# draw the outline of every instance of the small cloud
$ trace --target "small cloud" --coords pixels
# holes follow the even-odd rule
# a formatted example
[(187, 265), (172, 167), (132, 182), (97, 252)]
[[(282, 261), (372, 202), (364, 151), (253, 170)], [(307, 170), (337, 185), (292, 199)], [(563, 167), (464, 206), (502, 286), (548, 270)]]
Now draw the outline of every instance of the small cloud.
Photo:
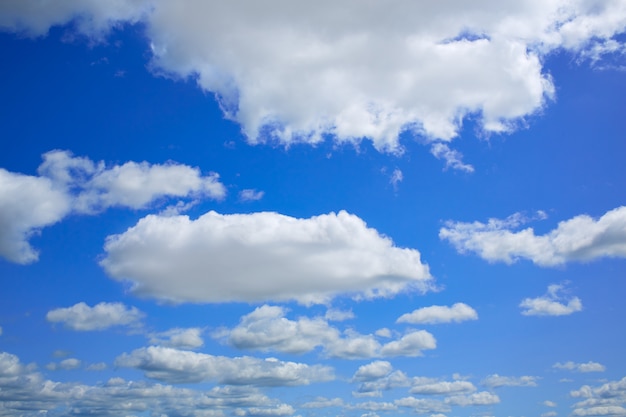
[(607, 369), (605, 366), (599, 363), (590, 361), (586, 363), (575, 363), (571, 361), (563, 363), (555, 363), (553, 366), (554, 369), (564, 370), (568, 370), (576, 372), (586, 373), (593, 372), (603, 372)]
[(549, 286), (546, 294), (540, 297), (534, 298), (527, 298), (522, 301), (519, 306), (523, 309), (522, 314), (528, 316), (559, 316), (568, 315), (582, 310), (582, 301), (577, 297), (572, 297), (567, 299), (560, 294), (565, 290), (563, 285), (554, 284)]
[(494, 374), (487, 377), (482, 381), (482, 385), (492, 388), (507, 386), (533, 387), (537, 386), (537, 382), (538, 377), (532, 376), (510, 377), (505, 376), (501, 376), (497, 374)]
[(62, 358), (70, 356), (72, 352), (65, 350), (55, 350), (52, 354), (53, 357), (58, 358)]
[(433, 306), (417, 309), (410, 313), (404, 314), (395, 322), (400, 323), (423, 324), (432, 324), (456, 322), (460, 322), (470, 320), (477, 320), (478, 316), (477, 312), (469, 306), (463, 303), (457, 303), (450, 307), (444, 306)]
[(202, 329), (198, 328), (175, 328), (164, 332), (158, 333), (150, 335), (150, 342), (151, 344), (177, 348), (184, 349), (195, 349), (203, 346), (204, 342), (201, 336)]
[(398, 188), (398, 184), (403, 180), (403, 174), (401, 170), (399, 169), (395, 169), (392, 174), (390, 179), (390, 183), (393, 187), (396, 192)]
[(264, 194), (264, 191), (258, 191), (254, 189), (244, 189), (239, 193), (239, 197), (240, 201), (244, 202), (251, 201), (257, 201), (263, 198)]
[(391, 330), (387, 328), (382, 328), (377, 330), (376, 329), (375, 335), (381, 337), (386, 338), (390, 338), (392, 335)]
[(107, 364), (103, 362), (99, 362), (99, 363), (90, 364), (86, 369), (89, 371), (101, 371), (106, 369), (107, 368)]
[(547, 400), (542, 403), (542, 404), (548, 407), (556, 407), (557, 405), (558, 404), (552, 401)]
[(554, 417), (558, 415), (559, 414), (555, 411), (550, 411), (541, 414), (541, 417)]
[(52, 371), (59, 370), (71, 370), (79, 368), (81, 365), (81, 361), (75, 358), (69, 358), (57, 363), (53, 362), (46, 365), (46, 368)]
[(350, 310), (346, 311), (337, 309), (329, 309), (325, 314), (325, 319), (329, 321), (337, 321), (339, 322), (355, 318), (355, 317), (354, 313)]
[(474, 168), (472, 165), (463, 163), (462, 160), (462, 154), (459, 152), (450, 148), (449, 146), (445, 144), (440, 142), (435, 142), (431, 147), (431, 153), (438, 159), (442, 159), (446, 162), (445, 169), (451, 168), (469, 173), (474, 173)]
[(144, 315), (144, 314), (134, 307), (128, 307), (121, 303), (109, 303), (103, 302), (91, 307), (83, 302), (80, 302), (71, 307), (54, 309), (47, 313), (46, 318), (49, 322), (57, 323), (59, 322), (64, 323), (66, 327), (74, 330), (81, 331), (103, 330), (115, 326), (137, 326)]

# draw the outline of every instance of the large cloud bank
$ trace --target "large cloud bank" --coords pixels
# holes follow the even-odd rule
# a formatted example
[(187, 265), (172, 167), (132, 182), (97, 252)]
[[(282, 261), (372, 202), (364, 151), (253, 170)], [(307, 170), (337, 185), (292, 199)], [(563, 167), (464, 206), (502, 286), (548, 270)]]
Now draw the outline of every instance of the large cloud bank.
[(485, 133), (512, 130), (518, 120), (539, 111), (554, 94), (554, 85), (542, 62), (547, 54), (560, 48), (594, 60), (624, 48), (616, 36), (626, 30), (626, 6), (622, 0), (557, 0), (421, 2), (397, 0), (364, 4), (359, 0), (304, 2), (277, 0), (261, 3), (242, 0), (224, 2), (196, 0), (120, 0), (108, 2), (73, 0), (50, 2), (25, 0), (0, 3), (0, 28), (36, 36), (45, 34), (51, 26), (73, 22), (77, 31), (99, 38), (111, 27), (124, 23), (142, 22), (152, 46), (152, 70), (178, 77), (194, 77), (201, 88), (215, 94), (227, 116), (239, 122), (251, 143), (270, 138), (283, 143), (320, 141), (326, 133), (334, 135), (339, 142), (355, 142), (368, 137), (379, 150), (400, 151), (399, 134), (407, 129), (419, 133), (428, 140), (447, 141), (457, 136), (465, 116), (474, 115)]
[(108, 274), (117, 279), (133, 281), (133, 291), (138, 294), (178, 302), (218, 302), (241, 301), (248, 302), (296, 300), (305, 304), (328, 302), (336, 295), (346, 293), (362, 298), (393, 296), (402, 291), (412, 290), (425, 291), (431, 287), (431, 277), (417, 250), (395, 247), (392, 241), (370, 228), (358, 217), (343, 211), (301, 219), (270, 212), (224, 215), (211, 211), (195, 220), (183, 215), (169, 216), (148, 215), (122, 234), (110, 236), (105, 245), (106, 257), (100, 262)]
[(177, 163), (155, 164), (129, 161), (121, 165), (108, 166), (102, 161), (97, 163), (85, 157), (75, 157), (68, 151), (54, 150), (43, 155), (43, 162), (39, 167), (37, 176), (25, 175), (0, 168), (0, 257), (16, 263), (26, 264), (38, 261), (38, 252), (29, 244), (29, 239), (44, 227), (57, 223), (71, 213), (93, 214), (111, 207), (145, 208), (157, 200), (168, 198), (223, 198), (227, 191), (215, 172), (203, 177), (199, 169)]

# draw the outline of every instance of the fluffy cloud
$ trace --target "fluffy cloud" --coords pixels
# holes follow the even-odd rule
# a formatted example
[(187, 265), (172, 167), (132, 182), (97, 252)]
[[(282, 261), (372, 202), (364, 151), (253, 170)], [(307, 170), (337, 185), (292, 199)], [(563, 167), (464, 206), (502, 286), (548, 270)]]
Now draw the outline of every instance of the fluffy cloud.
[(324, 397), (317, 397), (312, 401), (306, 402), (301, 405), (302, 408), (316, 408), (337, 407), (342, 407), (344, 404), (343, 399), (339, 398), (328, 399)]
[(55, 150), (42, 155), (44, 160), (38, 169), (38, 177), (13, 173), (0, 168), (0, 256), (10, 261), (22, 264), (36, 262), (39, 253), (27, 243), (31, 236), (40, 232), (41, 228), (58, 222), (71, 213), (92, 214), (112, 206), (127, 207), (136, 209), (143, 208), (157, 200), (168, 197), (189, 198), (222, 198), (225, 194), (225, 187), (219, 182), (217, 173), (202, 177), (199, 169), (175, 163), (156, 164), (129, 162), (108, 167), (102, 162), (96, 163), (87, 158), (73, 156), (70, 152)]
[(259, 191), (252, 189), (243, 189), (239, 194), (239, 199), (242, 201), (256, 201), (262, 199), (264, 195), (264, 191)]
[(476, 388), (470, 381), (438, 381), (427, 378), (415, 378), (412, 386), (409, 391), (411, 394), (424, 395), (442, 395), (463, 394), (475, 392)]
[(574, 398), (585, 398), (585, 400), (574, 404), (574, 410), (572, 414), (578, 416), (621, 416), (626, 415), (626, 385), (626, 376), (618, 381), (612, 381), (605, 383), (598, 387), (592, 387), (588, 385), (584, 385), (579, 389), (570, 392), (570, 396)]
[(0, 351), (0, 415), (34, 417), (45, 411), (52, 415), (98, 415), (110, 417), (122, 417), (142, 414), (149, 410), (159, 415), (214, 417), (222, 416), (230, 412), (250, 412), (263, 408), (270, 410), (282, 407), (280, 403), (260, 393), (258, 389), (251, 387), (215, 387), (209, 390), (199, 391), (152, 383), (127, 381), (121, 378), (113, 378), (102, 384), (92, 385), (59, 382), (44, 379), (40, 373), (34, 371), (34, 366), (22, 364), (17, 356)]
[(564, 285), (553, 284), (548, 287), (547, 293), (543, 296), (535, 298), (526, 298), (520, 303), (520, 307), (523, 308), (522, 314), (529, 316), (557, 316), (568, 315), (582, 310), (582, 301), (577, 297), (572, 297), (566, 300), (560, 293), (564, 290)]
[(295, 218), (271, 212), (225, 215), (211, 211), (195, 220), (185, 216), (146, 216), (122, 234), (108, 237), (105, 247), (107, 254), (101, 263), (109, 275), (120, 280), (131, 280), (135, 294), (178, 302), (211, 302), (285, 300), (294, 299), (305, 304), (326, 302), (338, 294), (351, 294), (361, 298), (388, 297), (403, 291), (415, 290), (426, 291), (432, 284), (427, 265), (421, 263), (419, 251), (395, 247), (392, 241), (370, 228), (359, 218), (343, 211), (304, 219)]
[(590, 361), (586, 363), (575, 363), (570, 361), (563, 363), (555, 363), (552, 368), (563, 370), (567, 370), (585, 373), (592, 372), (603, 372), (607, 369), (605, 366), (599, 363)]
[(80, 302), (71, 307), (54, 309), (47, 313), (46, 318), (49, 322), (56, 323), (62, 323), (70, 329), (81, 331), (103, 330), (115, 326), (131, 326), (138, 325), (144, 314), (134, 307), (128, 307), (121, 303), (109, 303), (103, 302), (91, 307), (83, 302)]
[(477, 320), (478, 316), (477, 312), (469, 306), (463, 303), (457, 303), (450, 307), (444, 306), (433, 306), (417, 309), (410, 313), (405, 314), (397, 319), (397, 323), (426, 324), (431, 324), (455, 322), (460, 322), (468, 320)]
[(439, 234), (441, 239), (448, 240), (460, 253), (473, 252), (489, 262), (501, 261), (510, 264), (519, 259), (527, 259), (541, 266), (554, 266), (573, 261), (589, 261), (604, 257), (626, 257), (626, 205), (609, 211), (598, 219), (583, 214), (559, 223), (557, 228), (546, 234), (537, 236), (531, 227), (518, 231), (512, 231), (525, 222), (524, 217), (518, 213), (504, 220), (490, 219), (487, 224), (478, 222), (468, 223), (448, 221)]
[(50, 178), (23, 175), (9, 172), (0, 167), (0, 255), (9, 261), (24, 264), (35, 262), (38, 258), (38, 252), (29, 245), (28, 239), (33, 235), (38, 233), (42, 227), (49, 226), (59, 221), (71, 211), (71, 201), (63, 189), (58, 187)]
[(386, 361), (375, 361), (365, 365), (360, 366), (354, 375), (352, 379), (354, 381), (361, 381), (359, 382), (375, 380), (382, 378), (390, 374), (393, 369), (392, 365)]
[(451, 411), (450, 407), (442, 401), (430, 399), (419, 399), (412, 397), (406, 397), (393, 401), (397, 406), (402, 407), (411, 408), (414, 412), (418, 414), (437, 413), (447, 413)]
[(530, 376), (513, 377), (501, 376), (497, 374), (493, 374), (485, 378), (481, 383), (483, 385), (488, 387), (495, 388), (505, 386), (515, 386), (536, 387), (538, 377)]
[(151, 334), (150, 337), (150, 344), (177, 348), (182, 349), (195, 349), (203, 346), (204, 342), (201, 336), (203, 330), (199, 328), (175, 328), (164, 332)]
[(46, 365), (46, 368), (50, 370), (68, 370), (77, 369), (82, 365), (81, 361), (75, 358), (68, 358), (57, 363), (53, 362)]
[(425, 331), (410, 331), (398, 339), (382, 345), (373, 335), (362, 335), (350, 329), (341, 333), (337, 328), (330, 326), (326, 320), (320, 317), (312, 318), (301, 317), (297, 320), (291, 320), (285, 317), (286, 311), (283, 307), (263, 305), (243, 317), (238, 326), (232, 329), (221, 329), (213, 335), (218, 338), (222, 338), (235, 347), (242, 349), (255, 349), (265, 351), (273, 350), (290, 353), (306, 353), (320, 346), (327, 356), (348, 359), (354, 359), (387, 356), (420, 356), (423, 350), (436, 348), (436, 342), (433, 336)]
[[(552, 51), (566, 49), (583, 56), (601, 56), (601, 52), (622, 47), (618, 35), (626, 29), (626, 9), (620, 0), (573, 2), (566, 0), (539, 2), (528, 0), (503, 4), (491, 1), (425, 4), (400, 0), (364, 5), (357, 0), (298, 5), (286, 0), (273, 0), (271, 8), (244, 1), (224, 2), (145, 0), (122, 0), (106, 3), (72, 0), (56, 5), (34, 0), (8, 1), (0, 3), (0, 28), (32, 35), (44, 35), (50, 26), (74, 21), (79, 32), (98, 37), (110, 27), (126, 22), (142, 22), (152, 48), (152, 70), (180, 78), (193, 77), (203, 90), (214, 93), (227, 117), (239, 122), (251, 143), (269, 140), (287, 144), (294, 142), (318, 143), (326, 133), (335, 136), (338, 142), (356, 142), (368, 137), (378, 149), (398, 152), (401, 148), (398, 138), (401, 131), (414, 131), (431, 140), (449, 141), (457, 135), (465, 116), (476, 117), (484, 133), (514, 130), (516, 121), (540, 110), (555, 91), (551, 78), (542, 67), (543, 58)], [(456, 158), (436, 150), (452, 167)], [(459, 169), (470, 169), (460, 162)]]
[(172, 383), (191, 383), (205, 381), (214, 381), (221, 384), (234, 385), (277, 386), (288, 386), (307, 385), (314, 382), (333, 380), (333, 372), (331, 368), (319, 365), (311, 366), (304, 364), (292, 362), (284, 362), (273, 359), (261, 359), (250, 357), (243, 357), (231, 358), (162, 347), (151, 346), (146, 348), (137, 349), (129, 354), (124, 354), (118, 357), (115, 362), (116, 366), (135, 368), (143, 370), (147, 377)]

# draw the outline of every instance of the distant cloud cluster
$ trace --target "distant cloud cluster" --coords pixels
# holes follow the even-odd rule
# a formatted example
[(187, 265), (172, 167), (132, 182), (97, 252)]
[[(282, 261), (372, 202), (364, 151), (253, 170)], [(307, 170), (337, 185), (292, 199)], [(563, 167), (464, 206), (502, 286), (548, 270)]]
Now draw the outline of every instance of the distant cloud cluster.
[(223, 198), (226, 191), (217, 174), (212, 173), (203, 177), (199, 169), (175, 163), (156, 164), (129, 162), (122, 165), (106, 166), (104, 162), (96, 163), (85, 157), (75, 157), (70, 152), (55, 150), (42, 155), (44, 160), (38, 169), (38, 176), (33, 176), (10, 172), (0, 168), (0, 256), (17, 263), (25, 264), (37, 261), (38, 253), (28, 242), (29, 238), (40, 231), (43, 227), (55, 224), (71, 213), (94, 214), (110, 207), (144, 208), (162, 198)]
[(570, 361), (563, 363), (556, 363), (553, 365), (553, 369), (566, 370), (585, 373), (592, 372), (604, 372), (607, 368), (601, 364), (596, 362), (590, 361), (586, 363), (577, 363)]
[[(527, 259), (540, 266), (554, 266), (574, 261), (583, 262), (605, 257), (626, 257), (626, 205), (609, 211), (597, 219), (583, 214), (559, 223), (557, 228), (544, 235), (536, 235), (531, 227), (518, 231), (513, 231), (527, 221), (519, 212), (503, 220), (491, 218), (487, 223), (475, 222), (471, 223), (448, 221), (439, 233), (440, 239), (449, 241), (460, 253), (473, 252), (489, 262), (504, 262), (510, 264), (520, 259)], [(546, 215), (541, 212), (539, 218)]]
[(358, 217), (343, 211), (306, 218), (295, 218), (271, 212), (224, 215), (211, 211), (194, 220), (186, 216), (168, 216), (148, 215), (122, 234), (108, 237), (105, 245), (106, 257), (100, 262), (109, 275), (118, 280), (129, 280), (134, 284), (132, 291), (137, 294), (177, 302), (227, 302), (234, 301), (257, 302), (296, 300), (302, 304), (324, 303), (341, 293), (367, 299), (392, 296), (403, 291), (426, 291), (432, 288), (432, 279), (427, 265), (422, 264), (418, 250), (396, 247), (391, 240), (370, 228)]
[(474, 117), (485, 134), (511, 131), (526, 117), (539, 112), (554, 95), (554, 82), (543, 66), (544, 57), (555, 50), (567, 50), (593, 63), (623, 48), (617, 35), (626, 28), (626, 13), (620, 1), (571, 2), (566, 0), (538, 3), (529, 0), (507, 4), (463, 2), (428, 4), (397, 1), (364, 6), (356, 0), (295, 5), (287, 0), (274, 0), (270, 8), (236, 2), (217, 3), (200, 1), (128, 0), (102, 4), (92, 1), (68, 0), (61, 5), (27, 0), (0, 4), (0, 28), (32, 36), (45, 35), (52, 26), (73, 22), (77, 31), (97, 40), (118, 24), (142, 22), (151, 45), (153, 72), (178, 77), (193, 77), (202, 89), (216, 94), (227, 117), (240, 123), (250, 142), (272, 141), (287, 144), (295, 142), (318, 143), (328, 133), (341, 142), (357, 143), (367, 137), (379, 151), (402, 152), (399, 136), (404, 131), (412, 131), (435, 143), (431, 153), (446, 161), (446, 166), (470, 172), (474, 169), (461, 161), (460, 154), (447, 145), (459, 133), (464, 117)]

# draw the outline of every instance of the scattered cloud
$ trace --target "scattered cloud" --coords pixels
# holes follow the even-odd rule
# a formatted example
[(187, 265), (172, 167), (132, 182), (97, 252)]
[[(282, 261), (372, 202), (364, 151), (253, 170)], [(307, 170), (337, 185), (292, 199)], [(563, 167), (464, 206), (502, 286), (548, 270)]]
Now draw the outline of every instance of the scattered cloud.
[(195, 383), (203, 381), (213, 381), (220, 384), (233, 385), (278, 386), (287, 386), (308, 385), (315, 382), (328, 381), (334, 379), (332, 367), (318, 365), (310, 366), (305, 364), (292, 362), (285, 362), (274, 359), (262, 359), (250, 357), (243, 357), (231, 358), (187, 351), (164, 347), (151, 346), (146, 348), (142, 348), (121, 355), (115, 361), (115, 366), (142, 369), (147, 377), (171, 383)]
[(204, 342), (201, 336), (203, 330), (200, 328), (174, 328), (164, 332), (150, 334), (149, 344), (183, 349), (195, 349), (203, 346)]
[(461, 406), (474, 406), (491, 405), (496, 404), (500, 402), (500, 398), (495, 394), (485, 391), (467, 395), (457, 395), (445, 398), (445, 403), (447, 404)]
[(554, 402), (549, 400), (547, 400), (542, 403), (542, 404), (548, 407), (555, 407), (558, 405)]
[(239, 199), (242, 201), (257, 201), (262, 199), (264, 195), (264, 191), (258, 191), (254, 189), (243, 189), (239, 194)]
[(320, 346), (326, 356), (348, 359), (355, 359), (390, 356), (420, 356), (423, 350), (436, 348), (436, 341), (431, 334), (422, 330), (408, 332), (398, 339), (382, 344), (372, 335), (366, 335), (360, 334), (351, 329), (342, 332), (338, 329), (329, 325), (327, 321), (320, 317), (311, 318), (301, 317), (296, 320), (285, 318), (287, 311), (284, 307), (264, 305), (241, 318), (239, 325), (231, 329), (221, 329), (214, 333), (214, 337), (223, 339), (236, 348), (266, 351), (276, 351), (299, 354), (308, 352)]
[(418, 399), (414, 397), (406, 397), (395, 400), (394, 403), (399, 407), (410, 408), (417, 414), (440, 413), (447, 413), (451, 411), (451, 408), (445, 403), (439, 400), (429, 399)]
[(586, 363), (575, 363), (570, 361), (563, 363), (554, 363), (553, 368), (561, 370), (567, 370), (584, 373), (593, 372), (603, 372), (607, 369), (605, 366), (599, 363), (590, 361)]
[(566, 299), (561, 293), (565, 290), (563, 285), (554, 284), (549, 286), (546, 294), (536, 298), (527, 298), (522, 301), (519, 306), (523, 309), (522, 314), (528, 316), (559, 316), (568, 315), (582, 310), (582, 301), (577, 297), (571, 297)]
[(431, 288), (432, 278), (418, 251), (396, 247), (390, 239), (367, 227), (363, 220), (344, 211), (302, 219), (269, 212), (224, 215), (211, 211), (195, 220), (185, 216), (146, 216), (124, 233), (108, 237), (105, 245), (106, 257), (100, 262), (109, 275), (119, 280), (130, 280), (133, 284), (132, 291), (137, 294), (177, 302), (225, 302), (236, 301), (253, 302), (294, 300), (306, 304), (327, 302), (336, 295), (347, 294), (360, 298), (390, 297), (400, 292), (415, 290), (424, 292)]
[(476, 387), (470, 381), (439, 381), (428, 378), (415, 378), (412, 386), (409, 391), (411, 394), (424, 395), (451, 395), (471, 393), (476, 391)]
[(438, 159), (443, 159), (445, 162), (445, 169), (450, 168), (470, 173), (474, 172), (474, 168), (472, 165), (463, 163), (462, 160), (462, 155), (459, 151), (451, 149), (446, 143), (437, 142), (432, 144), (431, 149), (431, 153)]
[(583, 400), (575, 404), (572, 414), (576, 416), (621, 416), (626, 415), (626, 384), (626, 376), (620, 380), (607, 382), (599, 386), (595, 387), (587, 385), (583, 385), (580, 389), (571, 391), (570, 396), (574, 398), (579, 398)]
[(69, 358), (58, 362), (52, 362), (46, 365), (47, 369), (52, 371), (59, 370), (69, 370), (78, 369), (82, 365), (81, 361), (75, 358)]
[(518, 231), (512, 231), (527, 220), (519, 212), (504, 220), (490, 219), (487, 224), (478, 222), (468, 223), (448, 221), (439, 233), (440, 238), (449, 241), (460, 253), (473, 252), (489, 262), (503, 262), (510, 264), (520, 259), (527, 259), (541, 266), (553, 266), (575, 261), (583, 262), (605, 257), (626, 257), (626, 205), (609, 211), (596, 220), (588, 215), (581, 215), (559, 223), (557, 228), (546, 234), (537, 236), (531, 227)]
[(540, 378), (533, 376), (509, 377), (505, 376), (501, 376), (497, 374), (493, 374), (486, 377), (481, 383), (484, 386), (492, 388), (496, 388), (506, 386), (537, 387), (537, 380)]
[(41, 228), (55, 224), (71, 213), (93, 214), (110, 207), (144, 208), (159, 199), (172, 197), (199, 198), (205, 197), (219, 199), (225, 195), (225, 187), (220, 182), (217, 173), (202, 177), (199, 169), (174, 163), (156, 164), (129, 162), (108, 167), (102, 162), (96, 163), (85, 157), (75, 157), (68, 151), (54, 150), (43, 155), (43, 162), (38, 169), (38, 177), (10, 172), (0, 168), (0, 256), (14, 263), (26, 264), (38, 261), (38, 252), (29, 245), (29, 238), (41, 232)]
[(56, 323), (62, 323), (67, 327), (74, 330), (81, 331), (104, 330), (114, 326), (138, 326), (144, 314), (134, 307), (128, 307), (121, 303), (110, 303), (102, 302), (92, 307), (89, 306), (83, 302), (80, 302), (71, 307), (55, 309), (48, 312), (46, 318), (49, 322)]
[(432, 324), (456, 322), (460, 322), (470, 320), (477, 320), (478, 316), (477, 312), (469, 306), (463, 303), (457, 303), (450, 307), (444, 306), (433, 306), (417, 309), (410, 313), (404, 314), (395, 322), (400, 323), (423, 324)]
[(555, 411), (551, 411), (543, 413), (539, 416), (544, 417), (554, 417), (558, 415), (559, 414)]
[(339, 322), (349, 320), (355, 318), (354, 313), (350, 310), (346, 310), (332, 309), (332, 308), (327, 310), (324, 317), (326, 320)]
[(401, 170), (399, 169), (394, 169), (393, 173), (391, 175), (390, 180), (390, 184), (392, 184), (393, 188), (397, 191), (399, 183), (402, 182), (403, 178), (403, 174)]

